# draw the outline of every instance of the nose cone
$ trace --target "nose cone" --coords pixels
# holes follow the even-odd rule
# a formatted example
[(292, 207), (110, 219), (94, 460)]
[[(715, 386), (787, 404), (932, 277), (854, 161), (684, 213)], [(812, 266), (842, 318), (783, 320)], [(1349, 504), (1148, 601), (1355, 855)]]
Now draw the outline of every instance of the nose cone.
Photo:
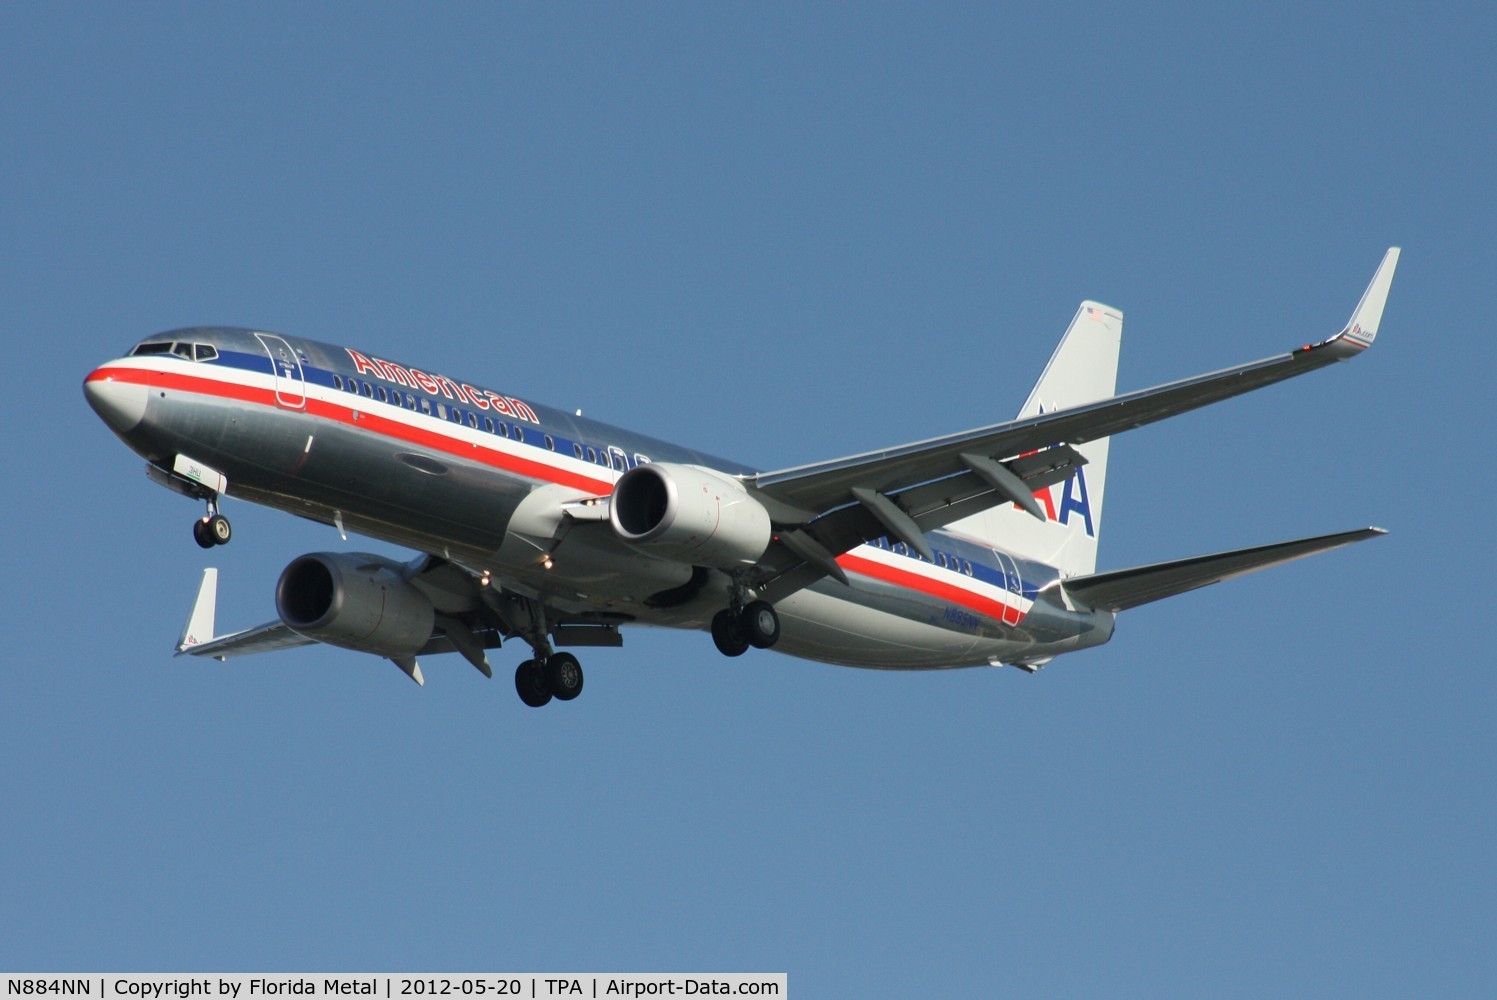
[(123, 435), (134, 429), (145, 417), (149, 393), (148, 386), (115, 380), (112, 376), (96, 371), (89, 376), (83, 386), (85, 396), (91, 406), (110, 428), (118, 434)]

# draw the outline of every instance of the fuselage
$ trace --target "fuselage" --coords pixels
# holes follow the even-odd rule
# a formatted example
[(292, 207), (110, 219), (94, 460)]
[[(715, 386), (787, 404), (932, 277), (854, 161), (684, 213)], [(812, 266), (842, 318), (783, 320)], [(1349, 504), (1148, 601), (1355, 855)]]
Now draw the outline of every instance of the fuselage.
[[(97, 368), (84, 383), (90, 402), (114, 432), (149, 463), (164, 470), (178, 456), (190, 456), (227, 476), (228, 494), (440, 557), (567, 614), (605, 613), (638, 624), (701, 629), (724, 604), (727, 583), (723, 573), (645, 554), (601, 527), (578, 530), (558, 515), (562, 504), (610, 495), (619, 476), (642, 463), (667, 462), (708, 468), (732, 477), (756, 472), (747, 466), (351, 348), (257, 331), (216, 327), (174, 330), (142, 341), (128, 355)], [(843, 665), (893, 669), (919, 669), (1035, 661), (1105, 642), (1112, 633), (1112, 614), (1066, 607), (1055, 569), (951, 529), (927, 534), (936, 559), (930, 562), (889, 538), (876, 538), (836, 558), (850, 581), (822, 580), (775, 603), (783, 625), (777, 650)]]

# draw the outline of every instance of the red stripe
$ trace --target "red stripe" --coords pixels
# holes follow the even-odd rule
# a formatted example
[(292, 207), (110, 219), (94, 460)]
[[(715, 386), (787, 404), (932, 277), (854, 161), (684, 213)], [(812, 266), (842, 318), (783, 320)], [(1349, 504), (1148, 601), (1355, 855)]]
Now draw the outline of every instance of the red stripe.
[(1005, 622), (1005, 613), (1010, 617), (1020, 609), (1011, 609), (1005, 603), (982, 596), (960, 587), (848, 553), (836, 558), (837, 563), (852, 572), (916, 591), (971, 609), (1000, 622)]
[[(300, 412), (367, 430), (392, 439), (446, 453), (454, 457), (471, 460), (528, 478), (564, 485), (598, 495), (612, 493), (612, 483), (453, 438), (433, 431), (392, 420), (375, 413), (317, 399), (308, 395), (304, 412), (301, 408), (288, 412)], [(131, 368), (100, 368), (88, 376), (87, 381), (119, 381), (234, 400), (279, 409), (273, 390), (227, 382), (195, 375)]]

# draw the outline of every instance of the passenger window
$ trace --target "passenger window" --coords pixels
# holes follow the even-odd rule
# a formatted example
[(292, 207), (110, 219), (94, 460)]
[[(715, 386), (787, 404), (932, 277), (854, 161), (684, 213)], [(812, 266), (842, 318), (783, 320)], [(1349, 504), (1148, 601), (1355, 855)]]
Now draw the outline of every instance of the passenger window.
[(486, 432), (491, 434), (495, 432), (495, 428), (494, 421), (489, 417), (484, 417), (484, 428)]
[(211, 361), (218, 357), (218, 353), (216, 348), (210, 345), (195, 345), (195, 360), (201, 362)]
[(417, 409), (417, 405), (415, 397), (409, 394), (405, 394), (405, 408), (409, 410), (413, 410)]
[(381, 402), (389, 402), (388, 392), (385, 387), (378, 387), (378, 396)]
[(969, 561), (963, 560), (963, 566), (965, 574), (969, 577), (973, 575), (973, 569), (971, 564)]
[(546, 448), (550, 451), (555, 451), (555, 443), (553, 437), (548, 434), (544, 436), (544, 441)]
[(340, 375), (336, 374), (332, 374), (332, 383), (334, 388), (341, 391), (343, 388), (343, 383)]
[(497, 431), (500, 436), (508, 437), (508, 425), (503, 422), (498, 422), (498, 431)]
[(423, 413), (427, 415), (432, 415), (432, 406), (430, 400), (423, 397), (420, 401), (420, 408)]
[(357, 381), (353, 378), (349, 378), (346, 385), (347, 391), (354, 393), (358, 393), (359, 390)]
[(372, 399), (374, 397), (373, 386), (365, 381), (362, 385), (362, 393), (364, 396)]
[(593, 463), (597, 462), (597, 455), (596, 450), (590, 446), (586, 448), (587, 460)]
[(523, 429), (518, 425), (513, 425), (512, 430), (512, 435), (515, 440), (522, 443), (525, 443), (525, 437)]
[(471, 411), (467, 413), (467, 423), (470, 428), (477, 429), (478, 423), (476, 415)]
[(946, 568), (947, 564), (947, 559), (944, 553), (937, 552), (937, 563), (942, 568)]
[(584, 454), (582, 445), (579, 443), (574, 443), (573, 448), (574, 454), (577, 459), (582, 459)]
[(438, 417), (444, 420), (448, 419), (447, 409), (444, 404), (438, 403), (436, 406), (436, 412)]

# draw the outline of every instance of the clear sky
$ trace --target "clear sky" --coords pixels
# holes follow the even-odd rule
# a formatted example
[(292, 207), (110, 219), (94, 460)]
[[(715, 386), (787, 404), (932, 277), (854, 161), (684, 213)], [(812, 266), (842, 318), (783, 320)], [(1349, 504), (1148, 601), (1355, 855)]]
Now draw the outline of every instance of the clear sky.
[[(800, 996), (1488, 996), (1495, 975), (1493, 564), (1494, 61), (1497, 14), (1474, 4), (1019, 4), (10, 4), (0, 16), (0, 337), (8, 351), (0, 752), (0, 968), (75, 970), (784, 970)], [(197, 323), (244, 325), (344, 343), (766, 467), (785, 467), (1012, 417), (1080, 299), (1097, 298), (1127, 311), (1119, 389), (1133, 389), (1270, 355), (1339, 330), (1387, 246), (1405, 247), (1376, 349), (1354, 362), (1114, 440), (1101, 552), (1105, 569), (1377, 523), (1389, 537), (1125, 614), (1109, 647), (1058, 660), (1036, 676), (992, 668), (920, 675), (854, 671), (763, 653), (726, 661), (705, 634), (634, 632), (623, 650), (586, 650), (587, 691), (577, 703), (533, 712), (515, 699), (506, 647), (489, 682), (458, 657), (428, 658), (424, 691), (376, 658), (324, 648), (208, 665), (169, 656), (204, 565), (220, 566), (222, 628), (269, 619), (276, 575), (297, 554), (331, 548), (410, 554), (231, 500), (234, 544), (205, 554), (188, 534), (198, 506), (159, 488), (83, 402), (82, 377), (150, 332)]]

